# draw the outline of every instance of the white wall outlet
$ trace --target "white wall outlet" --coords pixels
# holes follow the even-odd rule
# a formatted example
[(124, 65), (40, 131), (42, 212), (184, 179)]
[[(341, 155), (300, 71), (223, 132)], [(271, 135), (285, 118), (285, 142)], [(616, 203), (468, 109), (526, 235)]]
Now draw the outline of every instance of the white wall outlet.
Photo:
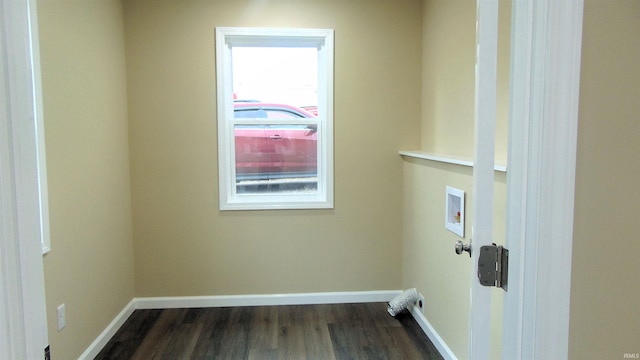
[(66, 306), (64, 303), (57, 307), (57, 319), (58, 331), (61, 331), (66, 325)]
[(418, 299), (416, 304), (419, 308), (424, 315), (424, 308), (425, 300), (424, 296), (420, 293), (418, 293)]

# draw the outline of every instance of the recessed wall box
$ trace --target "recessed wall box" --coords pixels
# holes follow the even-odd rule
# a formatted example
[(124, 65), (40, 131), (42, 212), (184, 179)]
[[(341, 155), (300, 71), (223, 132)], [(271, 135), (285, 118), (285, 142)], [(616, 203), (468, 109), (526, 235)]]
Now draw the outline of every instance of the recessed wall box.
[(464, 197), (465, 196), (464, 191), (452, 187), (446, 186), (445, 228), (463, 238), (464, 236), (464, 210), (465, 206)]

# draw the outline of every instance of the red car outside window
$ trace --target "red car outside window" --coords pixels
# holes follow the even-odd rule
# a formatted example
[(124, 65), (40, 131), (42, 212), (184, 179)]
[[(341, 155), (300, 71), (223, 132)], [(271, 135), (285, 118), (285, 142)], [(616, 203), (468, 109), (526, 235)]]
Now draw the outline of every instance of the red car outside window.
[(234, 106), (234, 118), (274, 119), (273, 123), (261, 125), (235, 125), (236, 182), (262, 180), (287, 179), (292, 180), (317, 177), (317, 125), (278, 124), (277, 119), (316, 118), (313, 113), (291, 105), (266, 103), (247, 101), (235, 101)]

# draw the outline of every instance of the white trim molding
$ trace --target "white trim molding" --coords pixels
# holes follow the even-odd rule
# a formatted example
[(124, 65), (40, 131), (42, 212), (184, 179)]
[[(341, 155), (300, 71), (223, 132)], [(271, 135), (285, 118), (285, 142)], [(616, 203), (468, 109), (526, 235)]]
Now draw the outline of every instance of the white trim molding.
[(42, 227), (39, 195), (38, 146), (34, 102), (34, 55), (31, 40), (35, 13), (31, 13), (35, 8), (35, 1), (23, 0), (2, 0), (0, 7), (0, 177), (0, 254), (0, 287), (2, 294), (0, 301), (0, 359), (39, 359), (44, 357), (45, 348), (48, 344), (41, 234)]
[(40, 229), (42, 253), (44, 255), (51, 251), (49, 213), (48, 194), (48, 186), (46, 162), (46, 152), (43, 102), (40, 59), (39, 36), (38, 22), (36, 1), (29, 1), (29, 7), (30, 49), (31, 53), (33, 105), (33, 115), (35, 122), (36, 149), (38, 176), (38, 186), (40, 221)]
[[(463, 166), (468, 167), (474, 167), (473, 159), (454, 155), (431, 153), (431, 152), (407, 150), (403, 150), (399, 151), (399, 155), (406, 157), (426, 160)], [(499, 172), (507, 172), (507, 165), (496, 161), (494, 165), (494, 171)]]
[(80, 356), (79, 359), (94, 359), (106, 345), (109, 341), (117, 332), (136, 309), (136, 299), (134, 298), (122, 310), (90, 345)]
[(511, 95), (508, 178), (507, 230), (506, 239), (510, 254), (509, 290), (505, 297), (504, 312), (503, 359), (565, 359), (568, 355), (570, 292), (576, 152), (582, 29), (583, 0), (549, 1), (520, 0), (513, 3), (511, 75)]
[(374, 302), (384, 302), (389, 301), (402, 292), (399, 290), (392, 290), (390, 291), (337, 292), (288, 294), (243, 295), (202, 296), (180, 297), (158, 297), (136, 298), (136, 309), (192, 308), (201, 307), (226, 307), (259, 306), (298, 305), (323, 304), (359, 303)]
[(421, 310), (418, 306), (414, 306), (411, 310), (411, 313), (414, 318), (423, 331), (431, 341), (442, 356), (446, 360), (456, 360), (458, 359), (453, 352), (446, 343), (440, 336), (435, 329), (426, 318), (423, 314)]

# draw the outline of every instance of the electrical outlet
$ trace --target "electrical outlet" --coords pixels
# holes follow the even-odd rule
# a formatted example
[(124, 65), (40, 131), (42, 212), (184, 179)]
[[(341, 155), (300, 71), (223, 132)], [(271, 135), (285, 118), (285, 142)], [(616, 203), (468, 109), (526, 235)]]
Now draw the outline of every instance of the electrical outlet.
[(57, 307), (57, 319), (58, 331), (61, 331), (66, 325), (66, 306), (64, 303)]
[(425, 300), (424, 296), (420, 293), (418, 293), (418, 297), (417, 304), (416, 304), (420, 309), (423, 314), (424, 312), (424, 306)]

